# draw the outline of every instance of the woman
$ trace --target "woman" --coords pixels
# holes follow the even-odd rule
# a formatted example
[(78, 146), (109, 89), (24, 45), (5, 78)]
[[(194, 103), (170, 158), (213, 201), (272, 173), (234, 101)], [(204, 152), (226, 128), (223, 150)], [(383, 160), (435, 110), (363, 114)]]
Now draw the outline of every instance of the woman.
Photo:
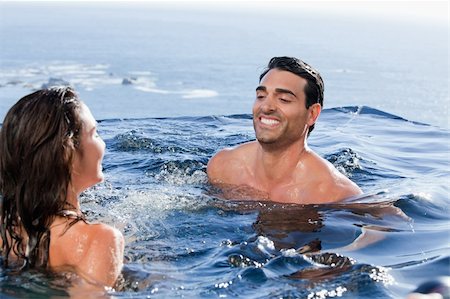
[(123, 236), (119, 231), (105, 224), (89, 224), (80, 210), (79, 196), (81, 192), (103, 180), (102, 166), (105, 144), (96, 131), (96, 122), (87, 106), (79, 100), (73, 89), (68, 86), (37, 91), (20, 99), (7, 113), (0, 132), (0, 193), (2, 197), (0, 218), (1, 248), (4, 267), (35, 268), (45, 268), (58, 272), (74, 272), (92, 284), (112, 287), (120, 274), (123, 260)]

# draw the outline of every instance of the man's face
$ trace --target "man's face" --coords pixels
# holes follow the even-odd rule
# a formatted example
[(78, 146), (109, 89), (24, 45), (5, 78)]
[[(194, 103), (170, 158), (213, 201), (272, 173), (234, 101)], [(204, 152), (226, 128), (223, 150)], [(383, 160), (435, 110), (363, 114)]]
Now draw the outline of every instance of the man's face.
[(308, 82), (304, 79), (290, 72), (276, 69), (272, 69), (263, 77), (259, 85), (256, 89), (256, 98), (253, 107), (253, 122), (257, 140), (262, 144), (278, 144), (281, 146), (291, 144), (302, 139), (307, 133), (308, 126), (311, 125), (311, 117), (308, 109), (305, 108), (306, 97), (303, 89)]

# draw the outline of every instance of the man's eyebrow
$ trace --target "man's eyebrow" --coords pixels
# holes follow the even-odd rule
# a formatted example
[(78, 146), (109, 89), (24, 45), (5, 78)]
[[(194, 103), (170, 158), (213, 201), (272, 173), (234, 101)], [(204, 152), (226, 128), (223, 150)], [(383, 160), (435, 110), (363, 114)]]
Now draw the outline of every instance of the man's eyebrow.
[(279, 88), (275, 88), (275, 92), (278, 93), (285, 93), (293, 95), (294, 97), (298, 97), (294, 94), (295, 93), (287, 89)]
[[(291, 90), (280, 88), (275, 88), (275, 92), (278, 93), (282, 93), (289, 94), (295, 97), (297, 97), (294, 92), (290, 91)], [(267, 88), (264, 86), (258, 86), (256, 89), (256, 91), (265, 91), (263, 92), (267, 91)]]

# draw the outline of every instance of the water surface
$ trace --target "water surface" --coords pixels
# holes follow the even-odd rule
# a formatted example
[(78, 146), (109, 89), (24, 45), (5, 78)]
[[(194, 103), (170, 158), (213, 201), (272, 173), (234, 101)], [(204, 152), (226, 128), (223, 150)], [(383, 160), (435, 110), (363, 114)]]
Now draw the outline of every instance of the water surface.
[[(218, 148), (236, 145), (254, 138), (250, 115), (102, 120), (99, 124), (100, 134), (105, 138), (108, 150), (104, 160), (105, 182), (89, 191), (82, 198), (82, 205), (91, 219), (103, 221), (119, 228), (126, 237), (124, 280), (121, 289), (111, 295), (118, 298), (167, 297), (223, 297), (270, 298), (275, 297), (330, 298), (339, 294), (346, 298), (398, 298), (404, 296), (423, 280), (441, 275), (449, 275), (448, 159), (448, 131), (403, 119), (369, 107), (344, 107), (325, 110), (317, 127), (310, 137), (310, 145), (360, 186), (368, 196), (348, 203), (325, 205), (289, 205), (254, 202), (225, 201), (215, 196), (207, 182), (205, 170), (207, 161)], [(66, 290), (60, 280), (34, 273), (16, 276), (3, 272), (0, 281), (1, 292), (15, 298), (43, 293), (57, 295)], [(380, 237), (379, 241), (357, 250), (345, 250), (365, 229)]]

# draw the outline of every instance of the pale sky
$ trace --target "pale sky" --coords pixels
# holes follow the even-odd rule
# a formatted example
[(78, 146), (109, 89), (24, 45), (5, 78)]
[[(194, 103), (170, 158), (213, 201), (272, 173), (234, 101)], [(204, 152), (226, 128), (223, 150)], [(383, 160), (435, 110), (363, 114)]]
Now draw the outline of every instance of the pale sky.
[(300, 0), (292, 1), (256, 0), (248, 0), (244, 1), (240, 0), (205, 0), (201, 1), (183, 0), (135, 0), (131, 1), (117, 0), (98, 0), (94, 1), (86, 0), (75, 0), (71, 1), (57, 0), (49, 0), (45, 1), (39, 0), (9, 0), (11, 1), (0, 0), (0, 2), (27, 2), (25, 1), (37, 2), (122, 2), (132, 6), (134, 2), (146, 2), (153, 3), (158, 2), (162, 4), (178, 2), (179, 3), (200, 3), (204, 6), (230, 6), (230, 1), (234, 7), (240, 9), (271, 9), (276, 8), (285, 9), (287, 6), (310, 10), (342, 15), (363, 15), (367, 13), (375, 14), (398, 19), (407, 18), (427, 19), (432, 22), (436, 22), (449, 24), (449, 2), (445, 0), (427, 1), (422, 1), (400, 0), (395, 1), (381, 0), (376, 1), (372, 0), (345, 1), (339, 0), (331, 0), (325, 1), (321, 0), (311, 1), (306, 1)]

